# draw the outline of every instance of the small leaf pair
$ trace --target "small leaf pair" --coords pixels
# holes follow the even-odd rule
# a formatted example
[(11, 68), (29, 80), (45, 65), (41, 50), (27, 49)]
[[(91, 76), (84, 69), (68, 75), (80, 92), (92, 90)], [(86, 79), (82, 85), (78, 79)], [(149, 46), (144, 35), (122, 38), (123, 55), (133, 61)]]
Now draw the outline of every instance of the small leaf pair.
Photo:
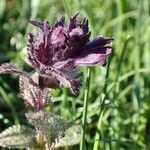
[(60, 147), (62, 147), (71, 146), (79, 143), (80, 141), (81, 131), (81, 127), (78, 125), (74, 125), (70, 127), (68, 127), (68, 125), (65, 120), (61, 117), (57, 115), (49, 113), (41, 112), (37, 112), (39, 113), (30, 113), (26, 114), (28, 121), (29, 119), (34, 126), (35, 126), (36, 130), (30, 128), (23, 125), (19, 125), (11, 127), (5, 130), (1, 133), (0, 134), (0, 146), (2, 147), (15, 148), (36, 149), (56, 149)]
[(24, 100), (26, 105), (35, 110), (40, 111), (38, 110), (43, 110), (49, 102), (50, 100), (50, 96), (49, 89), (45, 88), (43, 89), (39, 87), (39, 84), (34, 81), (35, 79), (28, 73), (17, 68), (11, 64), (7, 63), (0, 66), (0, 74), (12, 73), (18, 75), (19, 77), (19, 81), (20, 91), (21, 95)]

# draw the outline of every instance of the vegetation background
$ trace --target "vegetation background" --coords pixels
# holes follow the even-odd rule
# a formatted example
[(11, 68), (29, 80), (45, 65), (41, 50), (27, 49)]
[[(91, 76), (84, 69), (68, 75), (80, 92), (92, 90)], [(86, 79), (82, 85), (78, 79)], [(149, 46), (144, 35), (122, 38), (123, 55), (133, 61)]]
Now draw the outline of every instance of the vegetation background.
[[(111, 37), (114, 37), (113, 46), (113, 53), (110, 58), (107, 67), (103, 68), (98, 66), (91, 69), (90, 81), (87, 116), (86, 139), (86, 146), (85, 150), (99, 150), (141, 150), (150, 149), (150, 1), (148, 0), (0, 0), (0, 64), (6, 62), (10, 62), (28, 71), (33, 71), (25, 62), (27, 39), (27, 33), (34, 30), (32, 26), (27, 23), (28, 19), (48, 20), (52, 25), (56, 19), (62, 15), (66, 17), (74, 15), (79, 12), (81, 17), (87, 17), (89, 20), (89, 24), (92, 35), (91, 39), (100, 35)], [(18, 86), (18, 77), (11, 75), (2, 75), (0, 78), (0, 132), (13, 124), (27, 124), (24, 114), (27, 111), (20, 96)], [(82, 87), (78, 96), (76, 97), (71, 94), (69, 90), (57, 90), (53, 91), (53, 98), (51, 103), (47, 110), (61, 115), (67, 120), (77, 123), (82, 123), (82, 118), (85, 88), (86, 84), (85, 83), (87, 73), (87, 69), (83, 67), (83, 78)]]

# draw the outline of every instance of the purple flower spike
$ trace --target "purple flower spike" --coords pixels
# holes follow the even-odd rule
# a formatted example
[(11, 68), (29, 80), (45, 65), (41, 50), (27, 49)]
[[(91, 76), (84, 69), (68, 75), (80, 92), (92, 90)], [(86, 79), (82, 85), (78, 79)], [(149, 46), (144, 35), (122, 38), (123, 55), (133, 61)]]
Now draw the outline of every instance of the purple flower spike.
[(35, 36), (30, 33), (29, 35), (28, 52), (28, 58), (31, 64), (36, 70), (42, 78), (47, 78), (52, 77), (59, 81), (60, 84), (70, 88), (75, 95), (78, 91), (80, 86), (78, 79), (72, 76), (68, 76), (74, 69), (80, 66), (93, 66), (98, 64), (102, 66), (106, 65), (107, 57), (111, 53), (112, 49), (110, 46), (106, 46), (114, 39), (101, 37), (95, 39), (91, 41), (89, 40), (90, 34), (88, 26), (88, 20), (84, 18), (81, 22), (77, 17), (78, 14), (71, 18), (70, 18), (69, 22), (65, 24), (64, 18), (62, 18), (55, 23), (51, 28), (46, 20), (44, 23), (36, 21), (29, 21), (30, 23), (38, 28), (38, 32)]

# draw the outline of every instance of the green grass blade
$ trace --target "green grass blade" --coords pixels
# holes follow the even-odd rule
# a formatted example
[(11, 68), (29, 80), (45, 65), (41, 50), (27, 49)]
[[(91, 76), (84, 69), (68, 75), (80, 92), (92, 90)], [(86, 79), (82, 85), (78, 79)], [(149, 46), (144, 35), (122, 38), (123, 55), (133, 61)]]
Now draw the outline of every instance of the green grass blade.
[(83, 110), (82, 123), (82, 133), (81, 137), (80, 150), (85, 150), (85, 134), (87, 122), (86, 123), (87, 115), (88, 102), (89, 98), (89, 93), (90, 79), (91, 69), (89, 68), (88, 67), (87, 71), (86, 86), (85, 87), (84, 102)]

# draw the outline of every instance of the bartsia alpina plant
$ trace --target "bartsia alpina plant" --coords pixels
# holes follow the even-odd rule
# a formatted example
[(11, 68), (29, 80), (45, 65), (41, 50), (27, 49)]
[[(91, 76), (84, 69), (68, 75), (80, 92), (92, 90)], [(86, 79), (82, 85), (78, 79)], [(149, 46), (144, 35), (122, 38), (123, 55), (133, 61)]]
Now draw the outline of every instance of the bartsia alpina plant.
[(37, 28), (38, 32), (34, 35), (30, 33), (29, 34), (28, 44), (27, 49), (28, 59), (30, 63), (34, 70), (32, 74), (17, 68), (13, 65), (9, 63), (3, 64), (0, 67), (0, 74), (12, 73), (19, 76), (19, 81), (20, 93), (27, 107), (31, 109), (30, 113), (25, 114), (27, 119), (34, 125), (35, 129), (33, 129), (23, 125), (18, 126), (14, 126), (7, 129), (0, 134), (0, 146), (3, 147), (15, 148), (36, 149), (56, 149), (60, 147), (71, 146), (80, 143), (81, 128), (79, 125), (75, 125), (71, 126), (60, 116), (44, 111), (45, 107), (51, 102), (51, 98), (50, 89), (54, 88), (69, 87), (73, 94), (77, 94), (79, 91), (81, 83), (79, 82), (80, 74), (75, 70), (79, 67), (84, 66), (92, 66), (96, 65), (105, 66), (106, 64), (108, 55), (112, 52), (112, 47), (107, 45), (114, 39), (110, 38), (100, 37), (90, 41), (90, 36), (91, 32), (89, 31), (87, 19), (79, 20), (75, 14), (66, 24), (64, 18), (59, 19), (54, 25), (50, 27), (48, 21), (42, 22), (32, 20), (28, 21)]

